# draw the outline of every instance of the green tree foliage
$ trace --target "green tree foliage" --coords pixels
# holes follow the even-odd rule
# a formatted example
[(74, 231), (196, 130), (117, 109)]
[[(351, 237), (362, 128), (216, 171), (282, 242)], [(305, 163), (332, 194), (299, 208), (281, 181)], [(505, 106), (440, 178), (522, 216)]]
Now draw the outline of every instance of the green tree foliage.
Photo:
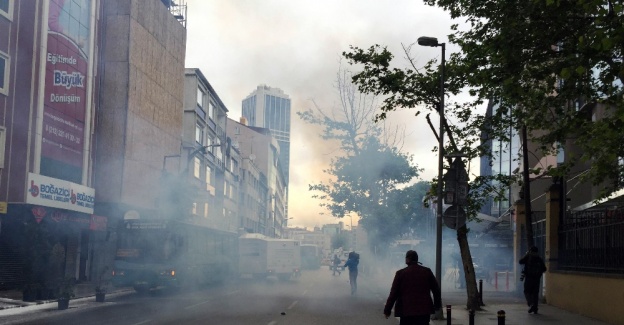
[[(479, 131), (487, 129), (492, 138), (504, 138), (506, 129), (511, 125), (526, 124), (531, 141), (538, 143), (545, 154), (558, 149), (554, 144), (573, 138), (582, 155), (569, 158), (567, 165), (540, 172), (555, 176), (561, 175), (577, 163), (592, 161), (591, 167), (583, 177), (595, 184), (620, 178), (624, 171), (617, 158), (624, 156), (621, 131), (624, 121), (623, 81), (624, 77), (624, 0), (594, 0), (572, 1), (550, 0), (515, 1), (425, 0), (427, 4), (438, 6), (448, 11), (453, 19), (465, 20), (466, 24), (452, 26), (452, 34), (448, 36), (449, 42), (459, 46), (460, 51), (451, 55), (446, 67), (446, 87), (448, 94), (454, 95), (464, 88), (472, 94), (475, 101), (461, 105), (454, 103), (447, 106), (450, 120), (457, 119), (457, 126), (448, 128), (454, 136), (472, 147), (475, 155), (485, 155), (487, 151), (476, 144)], [(377, 117), (382, 120), (388, 112), (400, 107), (437, 107), (438, 78), (436, 61), (429, 62), (422, 68), (401, 69), (391, 68), (392, 53), (377, 45), (365, 50), (354, 48), (344, 56), (352, 63), (363, 64), (363, 70), (354, 76), (354, 81), (363, 92), (387, 96)], [(493, 116), (478, 116), (474, 108), (490, 98), (502, 106)], [(603, 104), (607, 112), (594, 121), (587, 113), (595, 104)], [(601, 194), (606, 195), (614, 187), (609, 187)]]
[[(451, 138), (450, 146), (472, 158), (488, 154), (488, 148), (480, 145), (482, 131), (492, 138), (506, 140), (507, 129), (524, 124), (529, 132), (529, 140), (539, 144), (543, 153), (551, 153), (558, 148), (553, 144), (572, 139), (583, 154), (577, 157), (570, 157), (566, 165), (541, 172), (554, 176), (562, 175), (574, 164), (591, 161), (591, 167), (583, 177), (595, 184), (622, 178), (624, 167), (618, 161), (624, 154), (621, 130), (624, 122), (624, 108), (622, 82), (624, 75), (624, 2), (620, 0), (538, 0), (520, 1), (424, 0), (428, 4), (446, 9), (454, 19), (463, 20), (467, 23), (452, 25), (452, 34), (448, 36), (449, 42), (459, 46), (460, 51), (451, 55), (446, 67), (445, 94), (453, 96), (467, 89), (474, 99), (466, 104), (448, 102), (446, 128)], [(363, 93), (383, 95), (384, 101), (375, 119), (385, 119), (387, 113), (399, 108), (414, 108), (416, 116), (423, 110), (437, 110), (439, 86), (438, 61), (432, 60), (419, 69), (410, 58), (411, 67), (404, 69), (390, 67), (393, 56), (386, 48), (376, 45), (366, 49), (354, 47), (344, 54), (351, 64), (362, 65), (362, 70), (353, 76), (353, 81)], [(488, 179), (478, 178), (472, 183), (469, 215), (475, 212), (477, 200), (497, 191)], [(488, 100), (492, 100), (501, 107), (491, 116), (478, 115), (476, 108)], [(595, 121), (587, 113), (598, 103), (607, 111)], [(498, 184), (509, 184), (514, 179), (499, 177)], [(460, 247), (468, 245), (462, 240), (465, 229), (459, 229)], [(468, 265), (467, 254), (462, 250), (463, 265)], [(607, 195), (614, 187), (606, 187), (601, 195)], [(404, 48), (409, 59), (412, 46)]]
[(372, 218), (361, 221), (369, 229), (375, 229), (375, 233), (381, 238), (396, 238), (402, 236), (407, 236), (411, 238), (418, 237), (422, 238), (427, 236), (426, 232), (432, 229), (429, 223), (432, 222), (432, 218), (427, 218), (430, 214), (423, 204), (423, 199), (432, 185), (428, 182), (421, 181), (412, 185), (390, 192), (388, 196), (387, 205), (376, 218)]
[(341, 248), (341, 247), (345, 249), (349, 249), (349, 247), (347, 247), (348, 243), (348, 239), (346, 235), (343, 233), (339, 233), (334, 235), (331, 237), (331, 244), (332, 250)]
[(307, 123), (321, 126), (323, 130), (322, 138), (328, 142), (338, 142), (340, 154), (333, 158), (328, 169), (323, 171), (331, 177), (328, 181), (310, 185), (310, 190), (317, 193), (313, 197), (321, 200), (320, 205), (328, 209), (333, 216), (340, 218), (354, 213), (360, 217), (360, 222), (374, 237), (370, 239), (373, 245), (386, 243), (406, 230), (400, 227), (386, 227), (389, 223), (396, 224), (401, 217), (389, 208), (390, 203), (399, 201), (400, 188), (410, 183), (418, 174), (418, 168), (412, 165), (412, 157), (400, 152), (396, 145), (381, 140), (389, 138), (382, 136), (383, 132), (373, 123), (374, 99), (358, 92), (350, 81), (350, 74), (342, 69), (338, 75), (338, 90), (341, 104), (340, 108), (328, 112), (316, 107), (297, 114)]

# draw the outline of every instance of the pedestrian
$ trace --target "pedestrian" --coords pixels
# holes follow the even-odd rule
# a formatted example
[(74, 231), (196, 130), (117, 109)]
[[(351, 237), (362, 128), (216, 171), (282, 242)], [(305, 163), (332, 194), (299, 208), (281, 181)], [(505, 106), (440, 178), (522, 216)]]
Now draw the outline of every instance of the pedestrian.
[(341, 262), (340, 258), (336, 255), (334, 255), (333, 264), (333, 275), (335, 276), (337, 272), (339, 276), (341, 273), (340, 267)]
[(424, 325), (429, 324), (430, 315), (441, 308), (441, 291), (438, 282), (430, 269), (421, 265), (418, 261), (418, 256), (417, 252), (413, 250), (409, 250), (406, 254), (405, 259), (406, 267), (396, 272), (388, 298), (384, 308), (384, 314), (387, 320), (391, 314), (391, 311), (394, 305), (394, 311), (395, 317), (400, 317), (400, 325)]
[(355, 294), (357, 290), (357, 281), (358, 271), (359, 257), (359, 253), (358, 255), (355, 251), (349, 253), (348, 258), (348, 259), (343, 267), (343, 268), (348, 267), (349, 271), (349, 279), (351, 287), (351, 295)]
[(538, 249), (536, 246), (532, 246), (526, 254), (519, 261), (520, 264), (524, 265), (523, 276), (524, 274), (524, 294), (529, 308), (528, 313), (538, 314), (539, 289), (542, 275), (547, 270), (544, 262), (538, 254)]

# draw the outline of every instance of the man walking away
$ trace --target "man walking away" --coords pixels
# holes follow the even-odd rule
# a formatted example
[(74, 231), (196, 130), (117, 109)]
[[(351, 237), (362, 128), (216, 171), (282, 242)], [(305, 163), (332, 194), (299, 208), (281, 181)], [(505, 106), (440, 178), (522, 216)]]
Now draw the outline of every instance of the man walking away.
[[(393, 305), (395, 317), (400, 317), (400, 325), (424, 325), (429, 324), (430, 315), (441, 308), (441, 290), (435, 277), (430, 269), (421, 265), (418, 262), (418, 256), (415, 250), (409, 250), (406, 254), (405, 259), (406, 267), (396, 272), (388, 298), (384, 308), (384, 314), (387, 320), (390, 316)], [(433, 294), (433, 301), (431, 295), (431, 294)]]
[(546, 272), (546, 267), (544, 262), (538, 254), (538, 250), (536, 246), (532, 246), (525, 256), (520, 259), (519, 263), (524, 265), (524, 273), (525, 277), (524, 282), (524, 293), (528, 306), (531, 306), (527, 313), (533, 313), (537, 314), (538, 312), (539, 289), (541, 281), (541, 277), (544, 272)]
[(348, 256), (348, 259), (343, 267), (348, 267), (349, 271), (349, 279), (351, 287), (351, 295), (355, 294), (357, 290), (357, 282), (358, 270), (359, 258), (359, 254), (358, 254), (354, 252), (350, 252)]

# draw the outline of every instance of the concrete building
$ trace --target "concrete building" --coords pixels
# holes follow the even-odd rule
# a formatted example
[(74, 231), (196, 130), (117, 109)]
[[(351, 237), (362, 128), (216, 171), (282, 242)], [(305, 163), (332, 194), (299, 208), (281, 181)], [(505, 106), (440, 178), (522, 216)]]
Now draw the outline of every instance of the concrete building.
[(121, 220), (128, 211), (136, 211), (141, 216), (160, 216), (157, 206), (162, 196), (161, 187), (161, 175), (166, 156), (180, 151), (181, 141), (185, 51), (186, 41), (186, 30), (170, 13), (160, 1), (137, 1), (103, 2), (101, 23), (104, 30), (101, 48), (100, 78), (102, 87), (96, 126), (97, 148), (96, 173), (98, 214)]
[(267, 234), (268, 216), (269, 215), (268, 206), (269, 191), (266, 171), (260, 169), (256, 162), (257, 156), (255, 154), (245, 151), (252, 148), (245, 146), (241, 149), (241, 143), (239, 143), (247, 137), (242, 137), (243, 133), (251, 132), (244, 123), (240, 123), (230, 119), (229, 118), (227, 130), (228, 138), (232, 146), (232, 150), (238, 152), (238, 160), (232, 163), (238, 165), (239, 188), (238, 209), (238, 228), (244, 232), (253, 233)]
[[(261, 85), (242, 101), (242, 116), (246, 119), (248, 124), (253, 127), (259, 127), (268, 129), (273, 137), (277, 140), (280, 148), (280, 161), (286, 187), (286, 193), (288, 192), (290, 157), (290, 140), (291, 118), (291, 101), (288, 95), (278, 88), (273, 88), (265, 85)], [(286, 194), (286, 218), (288, 215), (288, 198)]]
[[(65, 276), (88, 280), (92, 275), (94, 256), (90, 249), (93, 242), (101, 240), (106, 233), (107, 219), (94, 214), (95, 181), (93, 177), (95, 140), (93, 130), (99, 87), (96, 71), (98, 35), (101, 27), (97, 25), (98, 0), (74, 4), (73, 10), (67, 11), (65, 1), (1, 1), (0, 7), (0, 79), (0, 176), (0, 287), (14, 287), (36, 282), (44, 287), (49, 284), (53, 266), (47, 263), (51, 248), (60, 248), (63, 253), (56, 262), (65, 266), (54, 276)], [(70, 20), (77, 24), (69, 27)], [(37, 234), (47, 233), (45, 238)]]
[[(244, 207), (241, 212), (247, 214), (241, 217), (241, 222), (248, 225), (242, 228), (255, 228), (254, 223), (258, 223), (258, 231), (266, 236), (279, 238), (283, 237), (282, 230), (287, 226), (286, 211), (286, 187), (285, 178), (282, 172), (280, 157), (280, 147), (277, 141), (268, 129), (248, 126), (244, 123), (228, 120), (228, 134), (231, 139), (232, 146), (238, 148), (242, 160), (252, 160), (242, 166), (249, 168), (245, 172), (250, 171), (254, 168), (258, 168), (257, 176), (255, 171), (251, 178), (258, 177), (257, 189), (253, 188), (249, 204), (256, 205), (260, 208), (266, 205), (266, 216), (261, 212), (252, 212)], [(266, 175), (266, 194), (264, 194), (264, 179), (262, 175)], [(246, 191), (250, 186), (245, 186)]]
[(289, 238), (296, 240), (300, 242), (300, 244), (315, 245), (321, 248), (324, 256), (328, 256), (331, 252), (331, 236), (327, 234), (322, 233), (320, 228), (316, 227), (312, 232), (304, 228), (288, 228)]
[(235, 218), (232, 214), (236, 202), (232, 203), (231, 193), (237, 189), (232, 188), (231, 163), (228, 157), (229, 149), (226, 139), (227, 109), (214, 89), (199, 69), (187, 68), (185, 72), (183, 134), (181, 149), (182, 153), (181, 158), (185, 165), (184, 170), (184, 176), (188, 181), (188, 185), (196, 191), (191, 215), (198, 218), (202, 224), (216, 229), (236, 231)]

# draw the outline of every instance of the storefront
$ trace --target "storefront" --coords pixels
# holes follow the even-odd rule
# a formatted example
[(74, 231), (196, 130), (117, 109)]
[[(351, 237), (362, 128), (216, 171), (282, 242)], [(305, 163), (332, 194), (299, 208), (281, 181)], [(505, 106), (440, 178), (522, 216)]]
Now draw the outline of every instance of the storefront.
[(93, 207), (94, 189), (69, 182), (31, 173), (28, 180), (30, 185), (25, 203), (8, 204), (7, 213), (1, 216), (0, 245), (0, 261), (3, 265), (0, 271), (0, 288), (17, 288), (24, 285), (35, 283), (40, 286), (49, 286), (60, 278), (71, 278), (81, 281), (90, 281), (95, 275), (94, 269), (99, 266), (93, 264), (97, 257), (98, 246), (107, 240), (107, 217), (93, 215)]

